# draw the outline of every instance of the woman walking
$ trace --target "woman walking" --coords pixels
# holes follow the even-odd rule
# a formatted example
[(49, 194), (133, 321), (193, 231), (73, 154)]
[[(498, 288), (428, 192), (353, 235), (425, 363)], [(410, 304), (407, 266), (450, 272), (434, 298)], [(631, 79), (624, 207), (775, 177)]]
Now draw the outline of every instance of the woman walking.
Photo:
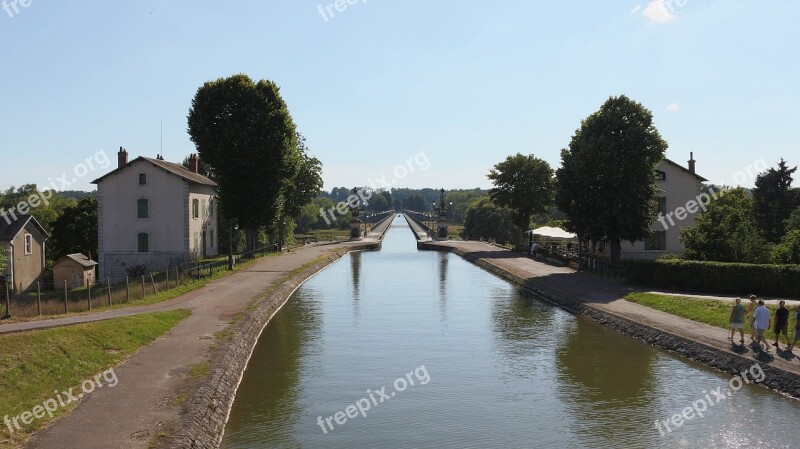
[(752, 343), (755, 339), (755, 327), (753, 323), (753, 315), (757, 306), (757, 299), (756, 295), (751, 294), (749, 297), (749, 304), (746, 310), (747, 321), (750, 325), (750, 339)]

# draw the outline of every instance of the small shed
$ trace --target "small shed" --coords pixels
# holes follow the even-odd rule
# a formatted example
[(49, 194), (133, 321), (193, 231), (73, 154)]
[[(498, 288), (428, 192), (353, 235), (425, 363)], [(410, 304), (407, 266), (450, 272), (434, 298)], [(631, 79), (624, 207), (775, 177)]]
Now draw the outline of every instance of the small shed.
[(90, 284), (94, 284), (96, 279), (95, 268), (99, 263), (80, 253), (75, 253), (63, 257), (54, 264), (53, 269), (54, 282), (57, 288), (63, 285), (65, 280), (70, 288), (78, 288)]

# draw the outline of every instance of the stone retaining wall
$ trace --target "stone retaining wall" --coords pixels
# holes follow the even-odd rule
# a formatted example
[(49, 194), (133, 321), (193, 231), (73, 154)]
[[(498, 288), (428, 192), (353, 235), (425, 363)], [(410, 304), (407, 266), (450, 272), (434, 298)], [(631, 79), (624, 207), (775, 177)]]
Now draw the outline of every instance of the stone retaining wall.
[[(520, 286), (541, 299), (565, 309), (573, 313), (585, 316), (600, 324), (641, 340), (655, 347), (667, 350), (704, 365), (732, 375), (745, 371), (759, 361), (739, 355), (733, 352), (721, 350), (672, 333), (643, 324), (601, 309), (573, 298), (559, 296), (534, 280), (525, 279), (496, 266), (483, 259), (457, 248), (426, 244), (423, 249), (452, 252), (498, 276)], [(774, 367), (765, 362), (760, 364), (766, 375), (765, 381), (761, 385), (796, 398), (800, 398), (800, 378), (797, 374)]]
[(258, 301), (254, 309), (245, 312), (245, 317), (233, 325), (232, 336), (214, 359), (209, 374), (192, 399), (186, 419), (179, 434), (170, 447), (183, 449), (196, 448), (216, 448), (220, 446), (228, 418), (240, 383), (253, 351), (263, 330), (271, 319), (288, 300), (291, 295), (303, 282), (352, 250), (375, 249), (381, 247), (379, 242), (333, 252), (324, 259), (307, 268), (279, 286), (275, 291)]

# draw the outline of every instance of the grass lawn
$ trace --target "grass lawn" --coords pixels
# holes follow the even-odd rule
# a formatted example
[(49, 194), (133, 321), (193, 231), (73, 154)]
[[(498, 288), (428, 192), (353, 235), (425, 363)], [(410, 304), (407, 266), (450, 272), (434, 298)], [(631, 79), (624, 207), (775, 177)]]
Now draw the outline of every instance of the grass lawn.
[[(77, 325), (10, 334), (0, 336), (0, 400), (0, 421), (6, 415), (10, 419), (26, 412), (36, 412), (47, 401), (54, 404), (59, 395), (53, 391), (65, 392), (72, 388), (75, 394), (82, 392), (80, 384), (118, 365), (139, 349), (165, 333), (191, 313), (185, 310), (145, 314)], [(40, 411), (40, 417), (25, 425), (17, 418), (22, 430), (11, 433), (5, 422), (0, 422), (0, 449), (17, 447), (28, 439), (31, 433), (57, 418), (67, 414), (77, 405), (73, 402), (56, 408), (52, 418)], [(116, 375), (107, 373), (108, 377), (100, 379), (104, 386), (113, 386)], [(68, 401), (67, 396), (61, 395), (64, 402)]]
[(319, 241), (324, 241), (337, 240), (348, 239), (350, 234), (349, 229), (322, 229), (318, 230), (313, 230), (304, 235), (312, 236), (316, 236)]
[[(710, 299), (701, 299), (649, 293), (631, 293), (625, 296), (625, 300), (678, 316), (729, 330), (729, 320), (731, 309), (733, 304)], [(790, 309), (790, 331), (793, 339), (793, 321), (794, 311)], [(769, 305), (774, 325), (774, 314), (778, 307)], [(770, 330), (766, 332), (768, 339), (774, 341), (774, 332)], [(745, 323), (745, 334), (749, 335), (750, 329), (749, 323)], [(747, 308), (747, 301), (742, 300), (742, 304)]]

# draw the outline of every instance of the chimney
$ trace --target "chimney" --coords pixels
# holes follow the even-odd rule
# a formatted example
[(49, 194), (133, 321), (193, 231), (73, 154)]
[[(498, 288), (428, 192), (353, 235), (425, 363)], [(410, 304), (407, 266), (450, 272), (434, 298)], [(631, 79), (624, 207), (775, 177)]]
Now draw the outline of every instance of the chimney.
[(128, 164), (128, 154), (126, 150), (122, 147), (120, 147), (120, 149), (118, 153), (118, 168), (120, 168)]
[(195, 173), (198, 173), (198, 159), (196, 154), (190, 154), (188, 161), (189, 163), (189, 170)]
[(690, 152), (690, 159), (688, 162), (688, 169), (690, 173), (695, 174), (696, 174), (695, 168), (696, 169), (695, 165), (696, 161), (693, 158), (693, 152)]

